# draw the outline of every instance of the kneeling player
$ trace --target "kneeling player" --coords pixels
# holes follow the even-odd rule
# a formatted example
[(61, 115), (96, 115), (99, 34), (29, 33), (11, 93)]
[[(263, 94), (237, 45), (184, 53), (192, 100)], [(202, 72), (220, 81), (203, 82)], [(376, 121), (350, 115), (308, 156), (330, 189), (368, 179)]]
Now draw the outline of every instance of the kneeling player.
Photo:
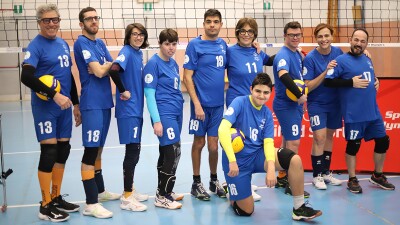
[[(300, 157), (291, 150), (281, 148), (276, 151), (274, 146), (273, 137), (273, 119), (271, 111), (264, 105), (269, 99), (272, 88), (272, 82), (268, 74), (264, 73), (260, 73), (255, 78), (250, 89), (252, 95), (238, 97), (233, 101), (225, 113), (224, 118), (221, 123), (218, 132), (220, 141), (224, 151), (222, 155), (223, 168), (228, 186), (230, 202), (236, 214), (240, 216), (250, 216), (254, 210), (254, 202), (251, 191), (251, 177), (253, 173), (260, 173), (267, 172), (266, 183), (267, 187), (273, 187), (276, 183), (275, 170), (287, 170), (289, 174), (289, 183), (292, 189), (294, 201), (294, 205), (292, 217), (295, 220), (312, 219), (323, 214), (320, 210), (316, 210), (305, 205), (304, 200), (304, 173)], [(229, 131), (231, 127), (239, 128), (244, 134), (246, 139), (243, 150), (235, 154), (232, 147), (230, 133)]]

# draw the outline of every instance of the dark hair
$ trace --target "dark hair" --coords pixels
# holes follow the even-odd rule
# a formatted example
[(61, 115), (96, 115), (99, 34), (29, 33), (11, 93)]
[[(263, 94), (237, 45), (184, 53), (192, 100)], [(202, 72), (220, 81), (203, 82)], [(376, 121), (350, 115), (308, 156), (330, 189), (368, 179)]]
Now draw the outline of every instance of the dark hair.
[(178, 34), (175, 30), (168, 28), (163, 30), (162, 30), (159, 35), (159, 44), (161, 44), (165, 42), (166, 41), (170, 42), (170, 43), (174, 42), (178, 42)]
[(211, 17), (218, 16), (220, 21), (222, 22), (222, 17), (220, 12), (216, 9), (209, 9), (205, 12), (204, 17), (204, 21), (205, 21), (207, 17)]
[(130, 24), (126, 27), (125, 32), (124, 45), (130, 45), (130, 41), (132, 30), (135, 28), (139, 29), (144, 35), (144, 40), (143, 44), (138, 48), (143, 49), (144, 49), (148, 47), (149, 46), (148, 39), (148, 33), (146, 29), (142, 24), (138, 23), (133, 23), (131, 24)]
[(358, 31), (363, 31), (367, 36), (367, 40), (368, 42), (369, 35), (366, 29), (362, 28), (356, 28), (355, 30), (354, 28), (353, 34), (352, 32), (351, 38), (353, 38), (355, 32)]
[(244, 17), (246, 18), (241, 18), (237, 23), (235, 29), (235, 35), (238, 41), (239, 41), (239, 30), (241, 29), (247, 24), (255, 31), (253, 41), (257, 38), (258, 34), (258, 25), (255, 19), (248, 17)]
[(284, 28), (284, 32), (285, 36), (287, 34), (287, 30), (290, 28), (291, 29), (299, 29), (297, 28), (301, 29), (301, 25), (300, 23), (296, 21), (292, 21), (292, 22), (287, 23)]
[(270, 76), (266, 73), (258, 73), (253, 81), (251, 86), (252, 86), (253, 89), (256, 85), (265, 85), (269, 87), (272, 90), (273, 85)]
[(84, 13), (92, 11), (93, 11), (97, 12), (95, 11), (97, 10), (92, 7), (87, 7), (83, 9), (79, 12), (79, 20), (80, 22), (84, 22)]
[(332, 36), (334, 34), (334, 30), (332, 26), (328, 24), (322, 23), (321, 23), (317, 25), (314, 31), (314, 37), (317, 37), (319, 31), (320, 31), (325, 28), (329, 29), (329, 30)]

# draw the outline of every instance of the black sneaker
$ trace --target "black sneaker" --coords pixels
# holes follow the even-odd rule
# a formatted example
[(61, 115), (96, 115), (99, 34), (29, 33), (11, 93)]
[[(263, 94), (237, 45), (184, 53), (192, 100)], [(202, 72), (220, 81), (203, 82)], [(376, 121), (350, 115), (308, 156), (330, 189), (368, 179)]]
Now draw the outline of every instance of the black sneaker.
[(275, 186), (275, 188), (285, 188), (288, 184), (288, 177), (287, 175), (281, 178), (277, 177), (277, 182)]
[(60, 222), (68, 220), (70, 216), (69, 215), (68, 213), (58, 210), (53, 204), (53, 202), (51, 202), (44, 206), (41, 205), (41, 201), (40, 204), (40, 208), (39, 212), (38, 217), (43, 220), (49, 220), (52, 222)]
[(63, 197), (69, 196), (67, 195), (62, 195), (64, 196), (59, 195), (59, 196), (53, 199), (52, 201), (54, 206), (59, 210), (70, 213), (71, 212), (75, 212), (79, 211), (80, 207), (79, 205), (73, 204), (66, 201), (65, 201)]
[(395, 186), (387, 181), (387, 180), (386, 176), (382, 174), (382, 175), (378, 177), (373, 173), (369, 181), (374, 184), (377, 185), (383, 189), (388, 190), (394, 190), (395, 188)]
[[(287, 185), (285, 189), (285, 194), (290, 195), (292, 195), (292, 193), (291, 189), (289, 185)], [(304, 198), (309, 198), (310, 197), (310, 193), (308, 193), (308, 192), (304, 190)]]
[(294, 220), (310, 220), (317, 217), (322, 215), (322, 211), (318, 210), (315, 210), (312, 208), (305, 205), (309, 203), (307, 202), (297, 209), (294, 209), (293, 207), (292, 218)]
[(357, 178), (355, 177), (351, 177), (353, 178), (349, 178), (348, 183), (347, 181), (348, 190), (353, 193), (362, 193), (362, 189)]
[(191, 191), (191, 195), (192, 195), (198, 199), (201, 200), (206, 201), (210, 200), (210, 196), (211, 197), (204, 188), (202, 183), (193, 183), (192, 186)]
[(218, 180), (212, 181), (211, 179), (209, 188), (211, 192), (215, 193), (218, 197), (222, 198), (226, 198), (226, 193), (222, 186), (220, 185)]

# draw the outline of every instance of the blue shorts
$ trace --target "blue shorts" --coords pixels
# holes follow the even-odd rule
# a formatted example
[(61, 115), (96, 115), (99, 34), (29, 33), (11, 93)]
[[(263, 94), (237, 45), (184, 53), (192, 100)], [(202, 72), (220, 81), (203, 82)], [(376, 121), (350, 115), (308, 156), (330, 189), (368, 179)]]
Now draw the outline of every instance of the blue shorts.
[(297, 108), (281, 110), (274, 111), (275, 114), (280, 124), (283, 136), (284, 137), (286, 141), (297, 140), (299, 140), (301, 136), (302, 132), (302, 121), (303, 111), (302, 107), (295, 107)]
[(103, 147), (107, 136), (110, 124), (111, 116), (111, 109), (101, 109), (97, 110), (81, 110), (82, 124), (82, 138), (84, 147)]
[(160, 146), (164, 146), (173, 144), (179, 142), (182, 129), (182, 115), (160, 115), (161, 122), (163, 127), (163, 135), (162, 137), (158, 137), (160, 144)]
[(333, 129), (337, 129), (342, 127), (342, 117), (339, 109), (331, 112), (325, 112), (315, 113), (315, 114), (309, 111), (308, 112), (310, 123), (310, 125), (313, 131), (319, 130), (324, 128)]
[(60, 139), (61, 138), (71, 138), (72, 128), (72, 110), (71, 108), (64, 110), (59, 109), (61, 108), (55, 108), (47, 107), (43, 105), (32, 105), (32, 112), (33, 116), (36, 135), (38, 142), (49, 139), (54, 138)]
[(372, 121), (363, 122), (355, 123), (345, 123), (345, 138), (347, 141), (352, 140), (360, 139), (364, 138), (365, 142), (375, 138), (381, 138), (385, 136), (386, 136), (386, 130), (381, 115), (380, 118), (376, 120)]
[(205, 114), (205, 120), (203, 121), (197, 120), (195, 115), (195, 111), (193, 103), (191, 102), (190, 107), (191, 105), (191, 114), (189, 124), (189, 134), (193, 134), (197, 136), (205, 136), (206, 134), (209, 136), (218, 136), (218, 128), (223, 118), (224, 106), (212, 107), (203, 107), (203, 110)]
[(239, 175), (235, 177), (228, 176), (229, 170), (229, 162), (226, 155), (224, 151), (222, 153), (222, 163), (226, 182), (227, 182), (229, 194), (229, 200), (236, 201), (244, 199), (252, 195), (251, 184), (252, 173), (265, 173), (264, 167), (265, 157), (264, 152), (265, 151), (261, 150), (249, 157), (245, 159), (241, 158), (237, 158), (238, 165), (239, 169)]
[(135, 117), (131, 117), (127, 118), (117, 118), (118, 132), (119, 136), (120, 144), (141, 143), (142, 130), (143, 124), (143, 118)]

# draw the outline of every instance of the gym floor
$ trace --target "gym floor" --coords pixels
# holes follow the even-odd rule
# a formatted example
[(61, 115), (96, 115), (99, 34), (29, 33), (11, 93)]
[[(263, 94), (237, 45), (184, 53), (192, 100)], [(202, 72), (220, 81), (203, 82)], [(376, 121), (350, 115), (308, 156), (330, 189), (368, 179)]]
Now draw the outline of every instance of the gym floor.
[[(291, 212), (293, 204), (292, 197), (284, 194), (284, 189), (266, 188), (264, 181), (266, 174), (254, 174), (253, 183), (259, 186), (257, 193), (262, 196), (261, 201), (255, 203), (255, 213), (250, 217), (239, 217), (234, 214), (226, 199), (220, 199), (214, 194), (209, 202), (199, 201), (190, 195), (192, 179), (191, 152), (192, 136), (188, 134), (189, 99), (188, 95), (184, 94), (185, 101), (184, 108), (183, 130), (181, 136), (182, 154), (177, 173), (177, 178), (174, 191), (178, 193), (184, 193), (183, 208), (176, 210), (169, 210), (155, 207), (153, 203), (157, 183), (156, 166), (158, 155), (158, 140), (153, 133), (147, 109), (145, 109), (141, 157), (136, 169), (135, 180), (136, 189), (141, 193), (150, 195), (149, 201), (143, 203), (149, 207), (146, 212), (135, 212), (120, 210), (119, 201), (104, 202), (104, 206), (113, 212), (114, 216), (109, 219), (100, 219), (84, 216), (79, 212), (70, 214), (70, 219), (63, 224), (88, 224), (92, 225), (109, 224), (147, 224), (151, 225), (164, 224), (184, 225), (193, 224), (205, 225), (212, 224), (270, 224), (302, 224), (291, 219)], [(51, 223), (37, 218), (41, 197), (37, 176), (37, 167), (40, 153), (34, 130), (30, 101), (21, 102), (0, 102), (0, 108), (5, 169), (11, 168), (14, 172), (7, 178), (6, 186), (8, 207), (6, 212), (0, 213), (0, 225), (47, 224)], [(392, 191), (385, 191), (368, 182), (369, 174), (362, 174), (358, 175), (363, 190), (363, 194), (353, 194), (346, 190), (346, 182), (341, 186), (328, 186), (327, 190), (317, 190), (311, 185), (312, 175), (308, 171), (305, 175), (305, 189), (312, 194), (308, 200), (312, 207), (323, 211), (323, 215), (311, 221), (312, 224), (360, 224), (365, 225), (400, 224), (400, 194), (398, 190)], [(124, 146), (119, 144), (116, 120), (112, 118), (103, 157), (103, 171), (106, 189), (112, 192), (123, 192), (122, 164), (124, 153)], [(62, 189), (62, 194), (69, 194), (64, 199), (79, 204), (83, 209), (85, 197), (80, 172), (80, 163), (83, 152), (81, 137), (81, 127), (74, 128), (71, 141), (72, 149), (66, 168)], [(204, 185), (208, 189), (209, 175), (207, 149), (203, 149), (201, 173)], [(400, 189), (400, 176), (388, 176), (389, 180)], [(222, 166), (218, 165), (218, 173), (220, 181), (224, 181)], [(348, 174), (334, 175), (345, 182)], [(4, 195), (0, 195), (0, 204), (4, 203)]]

